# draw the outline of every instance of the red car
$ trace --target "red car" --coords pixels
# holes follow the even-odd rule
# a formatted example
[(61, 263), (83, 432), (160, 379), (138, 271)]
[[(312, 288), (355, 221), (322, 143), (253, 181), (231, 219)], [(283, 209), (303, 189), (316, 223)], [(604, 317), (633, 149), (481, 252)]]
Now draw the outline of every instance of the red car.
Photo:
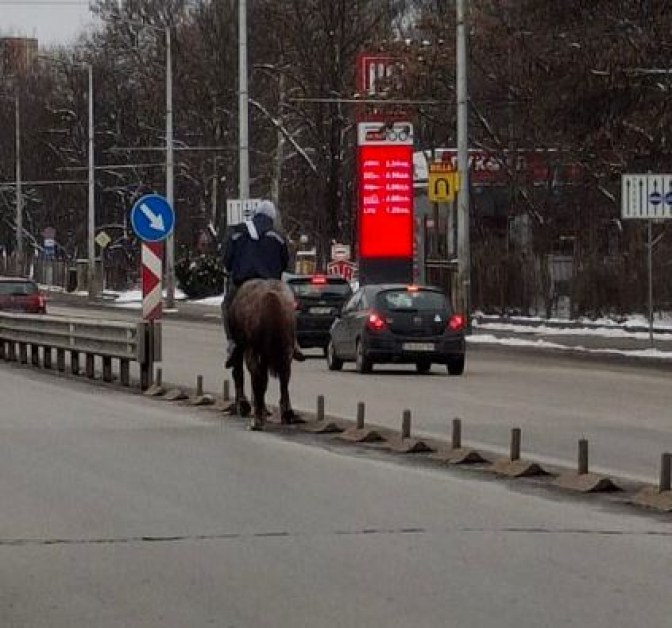
[(38, 285), (33, 280), (15, 277), (0, 277), (0, 311), (12, 311), (33, 314), (46, 314), (46, 298), (40, 293)]

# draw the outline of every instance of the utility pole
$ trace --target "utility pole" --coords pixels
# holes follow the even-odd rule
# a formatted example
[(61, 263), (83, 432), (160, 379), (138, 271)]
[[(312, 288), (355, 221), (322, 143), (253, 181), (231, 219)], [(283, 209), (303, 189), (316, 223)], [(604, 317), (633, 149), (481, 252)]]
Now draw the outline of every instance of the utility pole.
[(466, 12), (467, 0), (456, 0), (456, 13), (457, 31), (456, 36), (457, 82), (456, 86), (457, 98), (457, 118), (458, 170), (460, 178), (460, 186), (458, 194), (457, 213), (457, 248), (458, 266), (456, 307), (469, 318), (471, 305), (470, 248), (469, 170), (468, 139), (468, 92), (467, 69), (467, 19)]
[(248, 64), (247, 37), (247, 0), (239, 0), (239, 196), (240, 200), (248, 200), (250, 193), (249, 170), (249, 118)]
[[(173, 95), (171, 37), (170, 27), (166, 25), (165, 30), (166, 54), (166, 197), (169, 204), (174, 210), (174, 149), (173, 126)], [(173, 308), (175, 300), (175, 245), (174, 234), (172, 233), (166, 238), (166, 308)]]
[(94, 143), (94, 111), (93, 88), (93, 72), (92, 63), (87, 63), (88, 75), (88, 239), (88, 296), (89, 300), (93, 300), (97, 294), (97, 278), (95, 252), (95, 166)]
[(16, 258), (18, 274), (23, 274), (24, 247), (23, 246), (23, 203), (21, 179), (21, 147), (20, 124), (20, 99), (17, 82), (15, 100), (15, 168), (16, 186), (15, 188), (16, 198), (15, 202), (16, 206)]

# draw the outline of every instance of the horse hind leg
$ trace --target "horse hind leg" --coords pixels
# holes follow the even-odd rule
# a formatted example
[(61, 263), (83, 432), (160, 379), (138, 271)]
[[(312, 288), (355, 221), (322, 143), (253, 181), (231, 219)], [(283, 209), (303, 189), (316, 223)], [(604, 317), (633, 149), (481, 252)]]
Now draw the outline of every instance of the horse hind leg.
[(291, 362), (288, 362), (286, 366), (279, 371), (278, 376), (280, 387), (280, 404), (279, 402), (281, 424), (290, 424), (300, 422), (302, 422), (293, 410), (292, 407), (289, 392), (289, 383), (291, 375)]
[(234, 404), (235, 412), (240, 416), (244, 418), (249, 416), (251, 411), (251, 406), (244, 392), (244, 373), (243, 358), (241, 357), (236, 359), (233, 368), (233, 375), (235, 390), (235, 400)]
[(268, 385), (268, 370), (266, 366), (261, 364), (257, 364), (251, 373), (252, 384), (254, 405), (254, 414), (249, 425), (251, 430), (259, 431), (264, 429), (267, 413), (265, 402), (265, 397)]

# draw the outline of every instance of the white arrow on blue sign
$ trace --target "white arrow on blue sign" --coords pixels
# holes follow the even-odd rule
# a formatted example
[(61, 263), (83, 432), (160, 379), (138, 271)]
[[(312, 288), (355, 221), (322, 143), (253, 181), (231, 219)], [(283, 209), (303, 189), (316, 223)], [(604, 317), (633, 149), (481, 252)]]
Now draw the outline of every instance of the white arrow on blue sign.
[(165, 198), (156, 194), (150, 194), (142, 197), (135, 203), (131, 211), (131, 222), (133, 230), (140, 239), (147, 242), (160, 242), (167, 238), (174, 230), (175, 220), (174, 210)]

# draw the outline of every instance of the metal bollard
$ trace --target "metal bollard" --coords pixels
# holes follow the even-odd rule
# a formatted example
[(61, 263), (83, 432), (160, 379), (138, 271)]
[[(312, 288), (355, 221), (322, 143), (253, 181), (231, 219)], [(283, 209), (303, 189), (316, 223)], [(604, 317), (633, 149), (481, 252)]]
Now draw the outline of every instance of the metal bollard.
[(230, 381), (226, 378), (223, 383), (223, 392), (222, 396), (224, 401), (229, 401), (230, 399)]
[(155, 385), (159, 387), (163, 386), (162, 385), (162, 368), (158, 367), (156, 370), (155, 379)]
[(203, 376), (201, 375), (197, 375), (196, 392), (196, 397), (202, 397), (203, 395), (203, 388), (204, 390), (203, 381)]
[(356, 429), (360, 430), (364, 430), (365, 418), (365, 406), (364, 402), (358, 402), (357, 407)]
[(462, 445), (461, 441), (462, 431), (462, 423), (460, 418), (454, 418), (452, 424), (452, 449), (461, 449)]
[(672, 471), (672, 454), (668, 453), (663, 453), (661, 457), (660, 483), (659, 488), (660, 492), (669, 491), (671, 490)]
[(401, 435), (402, 439), (407, 439), (411, 437), (411, 413), (410, 409), (404, 409), (402, 416), (402, 426)]
[(512, 461), (516, 461), (520, 460), (521, 452), (521, 428), (513, 428), (511, 431), (510, 459)]
[(585, 438), (578, 441), (578, 474), (581, 475), (588, 474), (589, 465), (588, 462), (588, 442)]
[(324, 421), (325, 417), (325, 399), (323, 395), (318, 395), (317, 400), (317, 414), (316, 421)]

